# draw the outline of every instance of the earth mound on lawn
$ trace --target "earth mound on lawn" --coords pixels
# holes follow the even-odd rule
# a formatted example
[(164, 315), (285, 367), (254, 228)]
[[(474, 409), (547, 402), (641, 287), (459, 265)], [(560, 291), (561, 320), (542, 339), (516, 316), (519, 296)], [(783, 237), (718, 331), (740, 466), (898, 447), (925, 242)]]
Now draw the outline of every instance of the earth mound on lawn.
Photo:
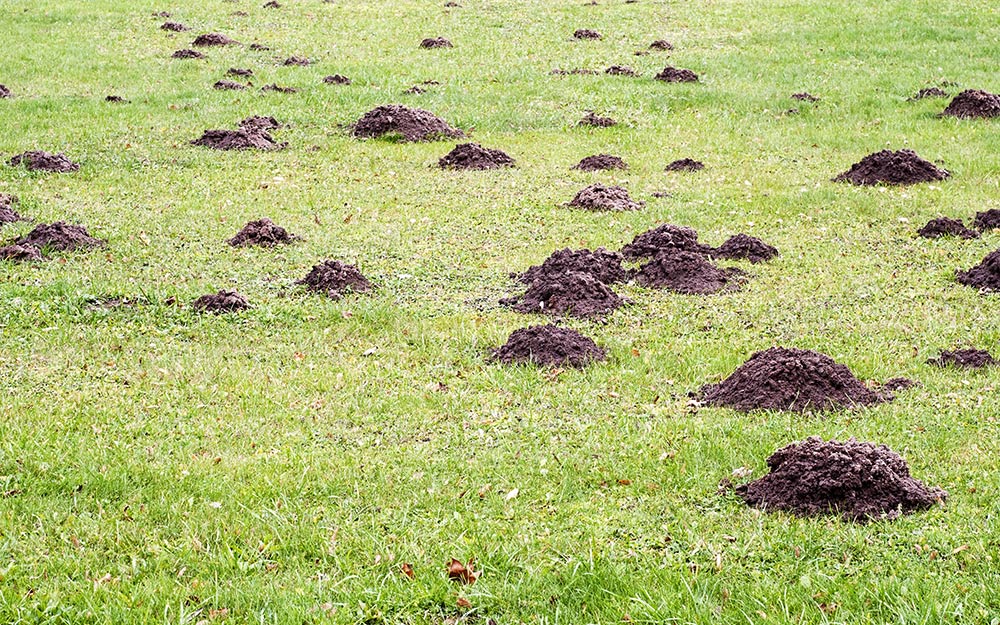
[(553, 315), (564, 315), (583, 318), (603, 317), (623, 305), (624, 301), (607, 286), (589, 273), (570, 272), (556, 275), (544, 275), (533, 282), (522, 296), (501, 300), (500, 304), (510, 306), (516, 311), (522, 313), (539, 313)]
[(367, 292), (374, 288), (371, 282), (353, 265), (334, 260), (326, 260), (321, 263), (313, 266), (309, 273), (298, 283), (306, 286), (309, 290), (324, 294), (333, 299), (338, 299), (349, 292)]
[(640, 74), (634, 69), (628, 66), (620, 65), (613, 65), (606, 68), (605, 73), (609, 75), (613, 75), (635, 77)]
[(424, 49), (445, 48), (452, 48), (454, 44), (444, 37), (437, 37), (435, 38), (425, 38), (420, 42), (419, 47)]
[(539, 265), (532, 266), (516, 278), (524, 284), (530, 284), (537, 280), (544, 278), (553, 278), (572, 272), (587, 273), (605, 284), (628, 281), (629, 273), (622, 266), (623, 258), (621, 254), (601, 248), (594, 250), (584, 249), (574, 250), (566, 248), (554, 252)]
[(9, 161), (9, 165), (15, 167), (22, 166), (31, 171), (41, 171), (55, 173), (67, 173), (79, 171), (80, 166), (61, 153), (53, 154), (42, 151), (34, 150), (24, 152), (13, 157)]
[(249, 132), (257, 132), (273, 130), (280, 128), (281, 124), (275, 118), (271, 116), (254, 115), (244, 119), (239, 122), (238, 126), (242, 129)]
[(674, 47), (669, 41), (665, 40), (657, 40), (652, 42), (649, 46), (650, 49), (660, 51), (669, 51), (674, 49)]
[(234, 290), (221, 290), (216, 293), (203, 295), (194, 300), (191, 305), (195, 310), (200, 312), (223, 313), (232, 312), (249, 309), (250, 305), (246, 298)]
[(425, 110), (407, 107), (402, 105), (383, 105), (375, 108), (365, 114), (356, 122), (353, 133), (357, 138), (377, 138), (387, 136), (398, 136), (403, 142), (419, 142), (450, 138), (460, 138), (465, 135), (459, 130), (452, 127), (442, 119)]
[(983, 231), (1000, 228), (1000, 209), (990, 209), (981, 212), (977, 212), (974, 221), (974, 225), (978, 230)]
[(226, 80), (220, 80), (213, 84), (213, 88), (217, 90), (244, 90), (247, 88), (246, 85), (232, 81)]
[(247, 150), (252, 149), (270, 151), (283, 149), (288, 146), (286, 142), (279, 143), (266, 131), (278, 128), (280, 124), (273, 117), (254, 115), (241, 121), (237, 130), (216, 129), (206, 130), (200, 138), (190, 142), (194, 145), (220, 150)]
[(811, 437), (804, 441), (791, 444), (775, 452), (766, 461), (771, 472), (759, 479), (738, 487), (735, 491), (748, 505), (768, 511), (781, 510), (799, 516), (811, 516), (823, 514), (838, 514), (845, 520), (863, 523), (883, 518), (892, 519), (904, 514), (929, 508), (947, 497), (947, 493), (939, 488), (929, 488), (911, 476), (906, 461), (886, 446), (850, 439), (844, 442), (825, 441), (818, 437)]
[(177, 22), (167, 21), (160, 26), (160, 29), (167, 31), (174, 32), (182, 32), (190, 30), (186, 25)]
[(443, 169), (485, 170), (506, 167), (513, 167), (515, 163), (514, 159), (501, 150), (485, 148), (476, 143), (458, 144), (453, 150), (439, 160), (438, 165)]
[(16, 262), (35, 261), (39, 261), (43, 259), (41, 253), (38, 248), (28, 245), (23, 245), (13, 244), (0, 247), (0, 260), (4, 260)]
[(593, 211), (626, 211), (639, 210), (646, 206), (644, 202), (631, 200), (627, 190), (618, 186), (608, 186), (597, 183), (584, 188), (578, 192), (567, 206)]
[(967, 119), (1000, 117), (1000, 95), (991, 93), (981, 90), (966, 90), (956, 95), (942, 113), (941, 116), (950, 116)]
[(961, 284), (989, 292), (995, 292), (1000, 291), (1000, 249), (987, 255), (980, 264), (964, 271), (960, 270), (956, 271), (956, 279)]
[(900, 151), (883, 150), (866, 156), (847, 171), (836, 176), (832, 181), (839, 182), (848, 182), (855, 185), (870, 186), (881, 184), (894, 185), (904, 185), (943, 180), (950, 176), (949, 172), (921, 158), (912, 150), (905, 149)]
[(204, 54), (195, 50), (189, 49), (182, 49), (176, 51), (172, 54), (172, 58), (181, 59), (202, 59), (206, 58)]
[(577, 124), (581, 126), (602, 127), (611, 127), (617, 125), (617, 121), (610, 117), (601, 116), (590, 110)]
[(323, 81), (325, 84), (348, 85), (352, 83), (351, 79), (345, 76), (339, 74), (327, 75), (329, 76), (324, 77)]
[(720, 246), (712, 251), (711, 255), (716, 258), (723, 258), (733, 260), (746, 260), (755, 264), (768, 261), (780, 255), (778, 250), (760, 239), (746, 234), (740, 233), (728, 239)]
[(290, 244), (302, 239), (296, 235), (291, 234), (284, 228), (277, 225), (267, 218), (263, 218), (258, 220), (250, 221), (233, 237), (226, 241), (232, 246), (256, 246), (271, 247), (281, 244)]
[(929, 359), (926, 363), (941, 367), (951, 366), (961, 368), (969, 368), (976, 369), (997, 364), (997, 362), (988, 351), (971, 348), (951, 351), (947, 350), (942, 350), (938, 358), (934, 359)]
[(819, 101), (819, 98), (807, 92), (802, 92), (798, 93), (791, 94), (791, 98), (798, 101), (811, 102), (815, 102)]
[(699, 78), (696, 73), (688, 69), (675, 68), (668, 66), (655, 75), (656, 80), (672, 83), (689, 83), (698, 82)]
[(707, 261), (702, 254), (674, 249), (662, 252), (640, 268), (635, 281), (642, 286), (665, 289), (678, 293), (692, 295), (704, 295), (716, 293), (725, 290), (735, 290), (739, 288), (743, 272), (737, 269), (722, 269)]
[(910, 101), (916, 101), (933, 97), (946, 97), (949, 95), (944, 91), (937, 87), (932, 87), (930, 88), (922, 88), (913, 96), (908, 99)]
[(507, 342), (492, 352), (490, 360), (506, 364), (530, 363), (545, 366), (559, 366), (584, 367), (592, 362), (606, 360), (606, 353), (592, 339), (573, 330), (549, 324), (518, 329), (510, 335)]
[(689, 158), (681, 158), (670, 163), (666, 166), (665, 171), (680, 171), (691, 172), (703, 170), (705, 166), (702, 162)]
[(597, 40), (602, 39), (602, 35), (597, 31), (589, 29), (578, 29), (573, 33), (573, 37), (577, 39), (584, 40)]
[(302, 67), (311, 65), (312, 61), (308, 58), (297, 56), (291, 56), (283, 61), (281, 65), (288, 66), (298, 66)]
[(619, 157), (608, 154), (598, 154), (585, 157), (577, 164), (572, 168), (584, 171), (594, 171), (618, 169), (627, 169), (627, 165), (624, 160)]
[(84, 226), (67, 223), (63, 221), (59, 221), (49, 224), (40, 224), (26, 235), (15, 241), (15, 245), (28, 246), (40, 249), (48, 249), (62, 251), (69, 251), (103, 246), (106, 242), (91, 236)]
[(18, 197), (8, 194), (0, 193), (0, 225), (8, 223), (14, 223), (25, 219), (13, 208), (19, 203)]
[(925, 238), (938, 238), (948, 236), (956, 236), (965, 239), (980, 238), (980, 232), (966, 228), (960, 220), (944, 217), (938, 217), (931, 220), (917, 231), (918, 236)]
[(671, 250), (677, 250), (708, 254), (712, 253), (712, 247), (698, 243), (698, 232), (692, 228), (670, 224), (663, 224), (634, 237), (632, 242), (623, 247), (621, 251), (625, 258), (631, 260), (638, 260), (646, 258), (652, 258), (663, 252)]
[(198, 47), (202, 47), (225, 46), (238, 44), (238, 42), (221, 33), (208, 33), (197, 36), (192, 43), (193, 46)]
[(11, 98), (13, 94), (10, 89), (6, 86), (0, 83), (0, 99)]

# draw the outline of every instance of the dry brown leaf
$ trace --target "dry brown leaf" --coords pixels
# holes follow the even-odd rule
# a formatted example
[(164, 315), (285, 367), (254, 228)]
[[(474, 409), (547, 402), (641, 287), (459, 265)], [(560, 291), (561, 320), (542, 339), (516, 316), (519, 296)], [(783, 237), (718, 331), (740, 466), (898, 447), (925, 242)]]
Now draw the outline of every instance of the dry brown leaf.
[(404, 562), (401, 567), (401, 570), (404, 575), (410, 579), (415, 579), (415, 574), (411, 564), (407, 562)]
[(473, 565), (474, 559), (470, 559), (466, 565), (457, 559), (451, 558), (448, 567), (448, 576), (450, 580), (457, 581), (461, 583), (470, 585), (475, 583), (481, 573), (474, 571)]
[(463, 597), (459, 597), (457, 600), (457, 607), (464, 609), (472, 608), (471, 602), (467, 599)]

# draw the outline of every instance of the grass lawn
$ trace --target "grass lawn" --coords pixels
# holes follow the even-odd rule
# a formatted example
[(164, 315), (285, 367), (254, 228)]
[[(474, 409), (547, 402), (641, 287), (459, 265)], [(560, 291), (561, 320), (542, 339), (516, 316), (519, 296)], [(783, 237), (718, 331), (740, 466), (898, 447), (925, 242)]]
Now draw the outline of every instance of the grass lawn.
[[(924, 86), (999, 91), (1000, 10), (994, 1), (600, 1), (468, 0), (449, 10), (438, 0), (283, 0), (277, 10), (253, 1), (9, 0), (0, 4), (0, 79), (15, 95), (0, 102), (0, 157), (32, 149), (64, 152), (82, 165), (78, 173), (44, 175), (0, 165), (0, 191), (20, 195), (22, 215), (85, 224), (108, 247), (39, 263), (0, 262), (0, 621), (14, 623), (811, 623), (1000, 623), (1000, 373), (933, 368), (924, 363), (940, 350), (969, 345), (1000, 351), (1000, 300), (956, 284), (952, 275), (1000, 246), (1000, 230), (974, 240), (915, 238), (915, 229), (938, 214), (963, 218), (1000, 205), (1000, 121), (938, 118), (948, 99), (906, 100)], [(766, 265), (741, 265), (752, 277), (740, 292), (699, 298), (627, 285), (616, 289), (633, 302), (601, 322), (568, 321), (608, 350), (609, 360), (578, 372), (487, 364), (486, 355), (516, 329), (545, 319), (516, 314), (496, 302), (522, 288), (507, 278), (563, 247), (619, 247), (664, 221), (693, 227), (712, 246), (741, 231), (760, 236), (783, 254)], [(744, 467), (760, 478), (773, 450), (810, 435), (884, 442), (906, 458), (915, 477), (951, 493), (944, 507), (866, 525), (758, 512), (716, 487)], [(752, 353), (776, 344), (827, 353), (867, 381), (906, 376), (921, 383), (886, 405), (827, 414), (745, 413), (693, 405), (687, 394), (726, 376)], [(392, 102), (428, 109), (517, 160), (514, 170), (445, 173), (433, 165), (455, 142), (415, 144), (355, 140), (346, 126), (376, 105)], [(829, 181), (871, 151), (909, 147), (953, 172), (944, 182), (901, 188), (861, 188)], [(218, 152), (189, 145), (205, 128), (230, 128), (249, 114), (272, 115), (290, 126), (273, 133), (290, 148), (275, 152)], [(333, 301), (294, 284), (326, 257), (356, 263), (378, 288)], [(580, 188), (597, 181), (623, 185), (647, 207), (630, 213), (588, 213), (563, 206)], [(264, 215), (306, 240), (276, 249), (232, 248), (225, 243), (245, 222)], [(233, 315), (199, 315), (186, 303), (222, 288), (238, 288), (254, 307)], [(210, 48), (202, 61), (169, 58), (211, 30), (272, 49)], [(569, 170), (580, 158), (600, 151), (624, 157), (629, 171), (588, 173)], [(211, 89), (230, 67), (252, 68), (253, 88), (237, 92)], [(447, 580), (448, 559), (475, 560), (479, 581), (467, 587)], [(629, 64), (642, 76), (550, 75), (551, 69), (603, 68)], [(699, 84), (665, 84), (651, 77), (666, 65), (693, 69)], [(663, 173), (664, 165), (685, 156), (707, 163), (702, 173)], [(619, 119), (612, 129), (575, 126), (587, 109)], [(147, 297), (144, 305), (110, 309), (93, 305), (95, 297)], [(152, 13), (163, 9), (192, 31), (165, 33)], [(634, 56), (656, 38), (672, 41), (675, 51)], [(447, 36), (455, 48), (421, 50), (420, 39)], [(31, 223), (2, 226), (3, 241), (30, 231)], [(602, 41), (573, 40), (577, 28), (598, 29)], [(442, 83), (417, 96), (402, 91), (427, 79)], [(280, 65), (291, 54), (316, 60), (309, 68)], [(261, 93), (267, 83), (299, 87), (295, 94)], [(334, 72), (351, 77), (352, 85), (322, 84)], [(814, 104), (790, 99), (801, 90), (821, 98)]]

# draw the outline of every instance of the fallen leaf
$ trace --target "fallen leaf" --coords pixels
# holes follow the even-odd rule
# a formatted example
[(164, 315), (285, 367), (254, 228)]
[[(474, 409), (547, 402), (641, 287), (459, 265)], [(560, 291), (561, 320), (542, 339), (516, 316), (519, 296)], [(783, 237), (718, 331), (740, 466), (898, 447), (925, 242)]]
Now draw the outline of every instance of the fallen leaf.
[(466, 565), (460, 561), (452, 558), (448, 565), (448, 576), (450, 580), (458, 581), (464, 584), (474, 584), (479, 577), (480, 573), (474, 571), (473, 566), (474, 559), (470, 559)]
[(631, 485), (631, 482), (632, 483), (630, 479), (618, 479), (617, 482), (619, 485), (626, 486)]
[(415, 579), (415, 574), (412, 567), (411, 563), (404, 562), (401, 567), (401, 570), (404, 575), (410, 579)]
[(513, 499), (517, 497), (519, 493), (519, 489), (518, 488), (514, 488), (506, 494), (505, 499), (506, 500), (508, 501)]
[(457, 607), (465, 609), (471, 608), (472, 606), (471, 602), (467, 599), (463, 597), (459, 597), (457, 600)]
[(954, 549), (949, 555), (953, 556), (958, 554), (969, 549), (970, 548), (968, 544), (964, 544)]

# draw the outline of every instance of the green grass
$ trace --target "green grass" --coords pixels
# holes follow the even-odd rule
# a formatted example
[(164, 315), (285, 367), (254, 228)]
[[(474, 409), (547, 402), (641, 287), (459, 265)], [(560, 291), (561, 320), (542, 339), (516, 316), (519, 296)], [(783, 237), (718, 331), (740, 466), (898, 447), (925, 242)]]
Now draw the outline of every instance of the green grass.
[[(41, 176), (0, 165), (0, 191), (18, 194), (29, 217), (83, 223), (109, 247), (40, 264), (0, 263), (0, 493), (0, 621), (30, 623), (488, 623), (800, 623), (1000, 623), (999, 373), (938, 370), (923, 364), (940, 349), (969, 344), (1000, 351), (999, 300), (957, 285), (951, 276), (1000, 246), (1000, 233), (974, 241), (916, 239), (914, 229), (936, 214), (963, 217), (1000, 205), (1000, 124), (935, 118), (945, 100), (906, 101), (917, 89), (947, 80), (997, 93), (998, 7), (988, 0), (825, 3), (816, 1), (568, 2), (462, 0), (463, 9), (445, 10), (438, 1), (355, 2), (285, 1), (278, 11), (244, 0), (235, 3), (13, 0), (0, 4), (0, 79), (17, 97), (0, 101), (0, 155), (35, 149), (65, 152), (83, 165), (78, 174)], [(571, 322), (610, 351), (607, 363), (562, 373), (486, 365), (484, 355), (517, 327), (537, 322), (495, 304), (517, 287), (506, 278), (563, 246), (618, 247), (661, 221), (693, 226), (710, 245), (742, 230), (760, 236), (783, 251), (738, 293), (702, 298), (624, 287), (633, 304), (601, 323)], [(881, 441), (905, 455), (915, 476), (951, 492), (943, 508), (869, 526), (760, 513), (716, 492), (718, 481), (743, 466), (759, 477), (772, 450), (809, 435)], [(904, 375), (922, 383), (888, 405), (820, 417), (693, 408), (687, 393), (727, 375), (753, 352), (775, 344), (823, 350), (867, 380)], [(372, 107), (396, 101), (429, 109), (517, 158), (518, 169), (450, 174), (432, 166), (452, 145), (355, 141), (344, 127)], [(947, 182), (906, 188), (860, 189), (828, 181), (868, 152), (909, 146), (954, 172)], [(292, 126), (275, 134), (291, 148), (275, 153), (216, 153), (187, 145), (207, 127), (228, 127), (252, 113), (273, 115)], [(323, 257), (355, 262), (379, 287), (374, 294), (333, 301), (306, 293), (292, 283)], [(583, 214), (561, 206), (592, 180), (622, 183), (648, 207), (631, 214)], [(247, 220), (267, 215), (307, 241), (277, 250), (233, 249), (223, 243)], [(273, 50), (209, 49), (207, 61), (172, 61), (169, 53), (213, 29)], [(254, 310), (230, 316), (197, 316), (182, 304), (219, 288), (239, 288)], [(254, 68), (254, 87), (273, 82), (302, 88), (298, 95), (216, 92), (209, 87), (233, 66)], [(586, 174), (568, 169), (582, 157), (603, 150), (626, 158), (629, 172)], [(444, 575), (449, 557), (477, 560), (479, 583), (459, 588)], [(643, 77), (550, 76), (552, 68), (600, 68), (631, 64)], [(88, 307), (90, 297), (146, 295), (152, 304), (106, 312)], [(702, 83), (670, 86), (651, 79), (666, 64), (694, 69)], [(585, 130), (574, 125), (587, 108), (619, 118), (617, 128)], [(708, 163), (699, 175), (664, 174), (665, 163), (688, 155)], [(150, 13), (163, 9), (193, 28), (191, 33), (165, 34)], [(673, 54), (632, 55), (660, 37), (676, 44)], [(452, 50), (418, 50), (420, 38), (441, 35), (455, 42)], [(402, 90), (428, 78), (443, 83), (422, 96), (403, 96)], [(354, 79), (350, 87), (323, 86), (321, 78), (336, 71)], [(576, 27), (603, 31), (602, 42), (572, 41)], [(316, 59), (311, 68), (279, 67), (292, 53)], [(811, 106), (788, 98), (803, 89), (823, 98)], [(19, 223), (2, 228), (4, 241), (31, 228)], [(112, 92), (132, 100), (124, 106), (102, 102)]]

